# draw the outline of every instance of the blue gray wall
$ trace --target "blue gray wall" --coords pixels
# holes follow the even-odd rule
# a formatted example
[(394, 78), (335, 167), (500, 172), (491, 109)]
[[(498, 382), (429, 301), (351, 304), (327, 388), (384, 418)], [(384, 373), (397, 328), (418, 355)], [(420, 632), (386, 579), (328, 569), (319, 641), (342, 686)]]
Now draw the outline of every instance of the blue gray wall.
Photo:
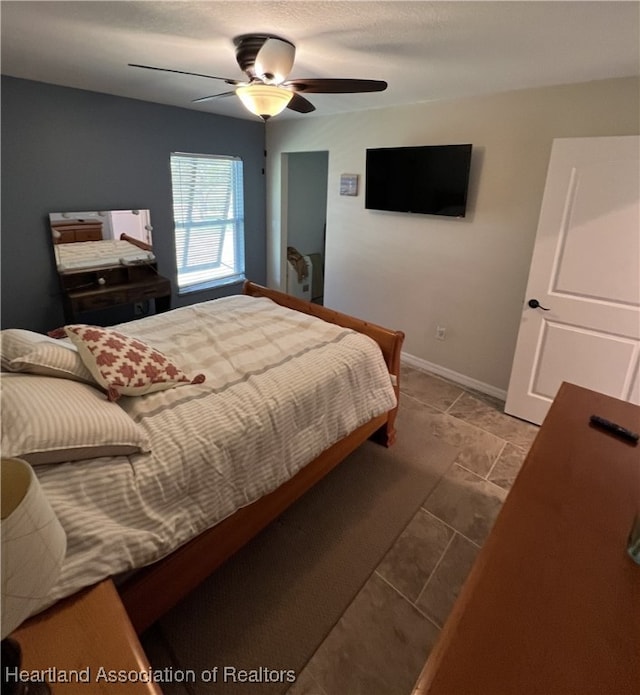
[[(48, 225), (48, 213), (69, 210), (150, 209), (153, 228), (153, 242), (160, 273), (172, 279), (174, 287), (173, 307), (239, 292), (239, 285), (178, 297), (175, 291), (175, 267), (171, 184), (169, 161), (171, 151), (236, 155), (244, 160), (246, 268), (246, 277), (263, 284), (266, 280), (266, 242), (264, 161), (265, 135), (263, 123), (221, 116), (3, 76), (1, 108), (2, 157), (1, 270), (1, 327), (16, 327), (45, 331), (63, 324), (63, 312)], [(125, 320), (129, 316), (113, 315), (114, 320)]]

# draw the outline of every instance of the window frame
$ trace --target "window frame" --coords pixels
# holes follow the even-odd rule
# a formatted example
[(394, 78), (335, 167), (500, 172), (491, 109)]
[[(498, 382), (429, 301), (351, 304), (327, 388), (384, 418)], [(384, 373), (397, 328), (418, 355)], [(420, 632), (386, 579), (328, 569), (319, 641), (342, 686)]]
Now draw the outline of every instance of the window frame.
[[(197, 153), (171, 152), (170, 157), (170, 167), (174, 232), (174, 257), (176, 265), (176, 282), (179, 295), (183, 295), (243, 282), (245, 278), (245, 251), (244, 162), (240, 156)], [(213, 199), (207, 197), (207, 187), (198, 182), (198, 176), (217, 185), (215, 168), (198, 167), (198, 162), (232, 163), (227, 181), (227, 192), (222, 188), (213, 188)], [(210, 246), (205, 237), (196, 238), (190, 247), (189, 235), (213, 227), (223, 228), (218, 232), (212, 232)], [(224, 204), (227, 206), (222, 215), (206, 218), (207, 213)], [(185, 263), (185, 254), (191, 254), (194, 259), (200, 256), (201, 263)], [(196, 205), (201, 206), (192, 218), (191, 213)], [(185, 182), (185, 177), (191, 177), (195, 182)], [(212, 257), (207, 262), (203, 259), (210, 253)], [(185, 209), (190, 209), (189, 216), (185, 216)], [(189, 272), (192, 276), (190, 282), (186, 277)]]

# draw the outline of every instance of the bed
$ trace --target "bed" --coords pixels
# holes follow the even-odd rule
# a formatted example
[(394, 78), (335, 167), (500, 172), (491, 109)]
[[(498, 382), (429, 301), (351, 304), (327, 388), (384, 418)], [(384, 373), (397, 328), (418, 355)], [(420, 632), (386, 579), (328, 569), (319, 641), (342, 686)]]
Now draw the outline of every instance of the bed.
[[(62, 361), (76, 360), (66, 375), (60, 364), (45, 366), (35, 358), (8, 356), (3, 338), (3, 396), (13, 388), (38, 389), (40, 399), (50, 390), (56, 405), (47, 411), (53, 419), (64, 416), (60, 390), (82, 390), (82, 398), (99, 394), (100, 406), (82, 408), (95, 420), (100, 407), (134, 424), (141, 440), (128, 442), (135, 450), (126, 454), (107, 449), (97, 456), (65, 460), (66, 451), (58, 461), (39, 460), (37, 448), (31, 445), (32, 464), (67, 534), (68, 549), (60, 580), (38, 610), (112, 575), (135, 629), (141, 633), (369, 437), (387, 446), (394, 442), (400, 353), (404, 335), (248, 282), (242, 294), (190, 306), (114, 327), (126, 340), (139, 341), (179, 365), (180, 386), (139, 396), (117, 393), (113, 404), (95, 386), (95, 375), (80, 358), (87, 346), (67, 338), (54, 347), (44, 336), (39, 351), (54, 351)], [(3, 456), (21, 454), (5, 447), (5, 434), (16, 429), (3, 416)], [(17, 405), (15, 418), (29, 418), (26, 404), (20, 414)], [(102, 447), (110, 444), (98, 429), (98, 434)]]

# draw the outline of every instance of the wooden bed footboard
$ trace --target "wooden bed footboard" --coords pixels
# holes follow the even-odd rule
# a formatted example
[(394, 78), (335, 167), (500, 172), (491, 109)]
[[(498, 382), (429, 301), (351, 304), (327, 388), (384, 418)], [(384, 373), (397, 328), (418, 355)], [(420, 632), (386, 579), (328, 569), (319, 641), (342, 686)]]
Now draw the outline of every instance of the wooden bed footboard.
[(130, 236), (124, 233), (120, 234), (120, 240), (126, 241), (134, 245), (143, 250), (151, 252), (154, 250), (151, 245), (139, 239)]
[[(373, 419), (330, 447), (303, 468), (291, 479), (272, 492), (241, 509), (179, 548), (167, 557), (137, 572), (117, 588), (136, 632), (141, 633), (175, 605), (337, 465), (369, 438), (387, 446), (394, 442), (396, 408)], [(313, 315), (330, 322), (368, 335), (378, 343), (394, 382), (397, 396), (399, 392), (400, 353), (404, 335), (401, 331), (393, 331), (246, 281), (243, 293), (253, 296), (267, 297), (284, 306)]]

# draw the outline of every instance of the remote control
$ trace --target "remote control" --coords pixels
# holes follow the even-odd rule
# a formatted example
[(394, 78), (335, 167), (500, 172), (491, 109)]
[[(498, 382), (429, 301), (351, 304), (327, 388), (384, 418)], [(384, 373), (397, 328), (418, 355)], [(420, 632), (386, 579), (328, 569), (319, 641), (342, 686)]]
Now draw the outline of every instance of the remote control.
[(637, 443), (640, 438), (640, 435), (618, 424), (596, 415), (592, 415), (590, 418), (590, 423), (615, 435), (630, 442)]

